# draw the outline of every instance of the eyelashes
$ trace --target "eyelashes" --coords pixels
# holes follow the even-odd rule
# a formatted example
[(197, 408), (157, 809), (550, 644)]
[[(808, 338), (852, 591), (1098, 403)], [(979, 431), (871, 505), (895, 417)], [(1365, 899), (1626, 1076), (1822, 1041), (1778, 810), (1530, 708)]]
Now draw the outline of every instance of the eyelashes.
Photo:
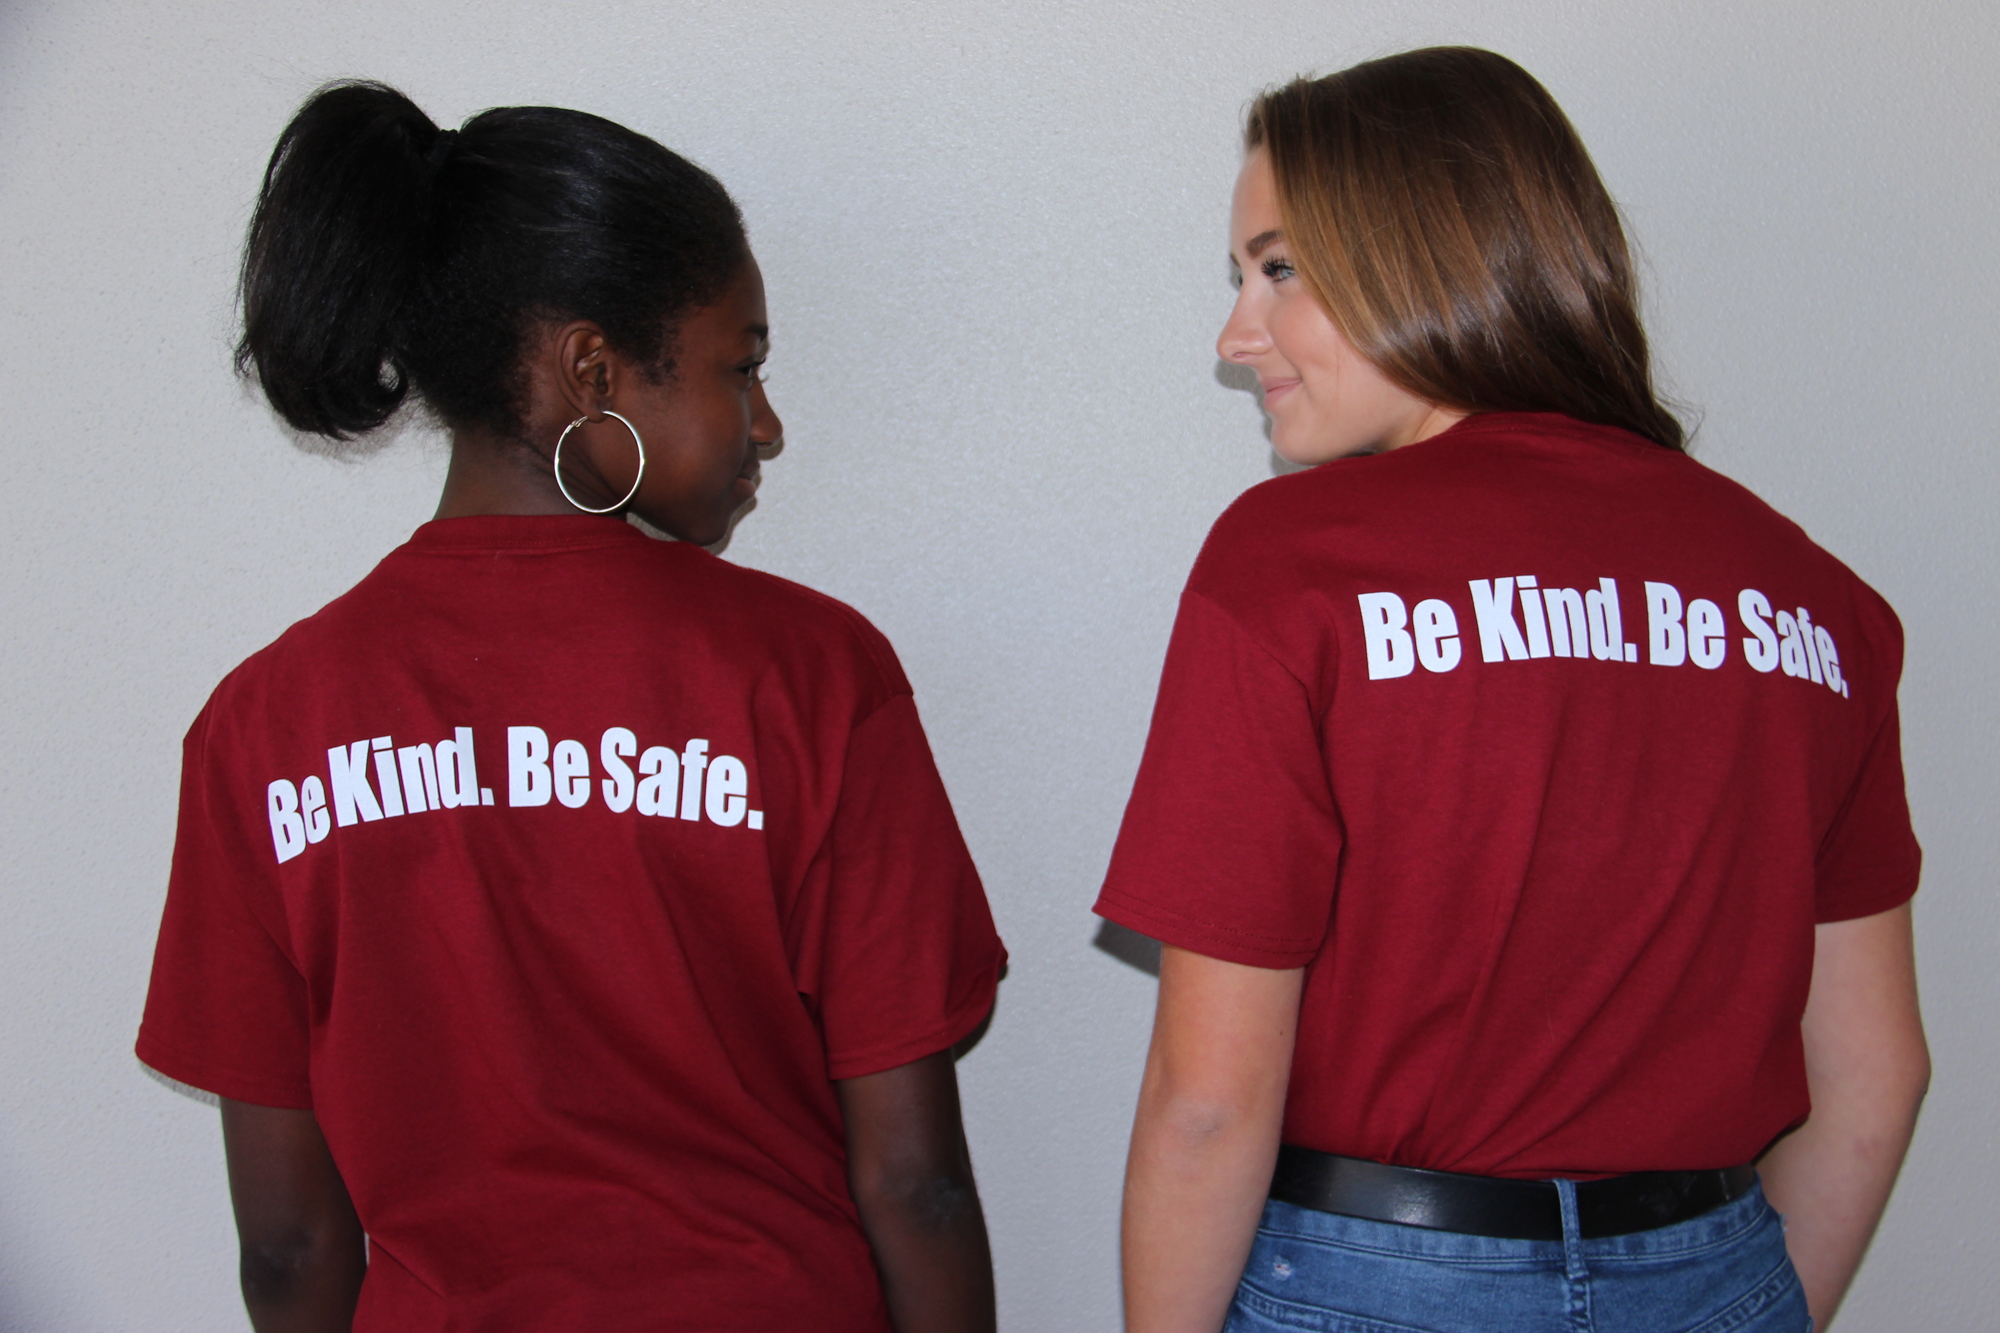
[[(1261, 261), (1257, 267), (1266, 280), (1274, 283), (1283, 281), (1296, 275), (1296, 270), (1287, 260), (1274, 256)], [(1229, 277), (1231, 288), (1241, 291), (1244, 279), (1242, 270), (1232, 264)]]

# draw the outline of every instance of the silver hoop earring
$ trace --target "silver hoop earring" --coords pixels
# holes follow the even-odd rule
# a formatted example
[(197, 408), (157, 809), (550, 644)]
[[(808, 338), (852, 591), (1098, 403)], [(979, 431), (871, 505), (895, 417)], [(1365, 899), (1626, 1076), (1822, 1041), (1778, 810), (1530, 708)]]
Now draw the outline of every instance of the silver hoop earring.
[(607, 514), (624, 508), (636, 495), (645, 474), (647, 458), (641, 437), (630, 421), (620, 414), (606, 409), (604, 415), (619, 421), (631, 434), (639, 454), (639, 468), (631, 487), (623, 498), (611, 505), (601, 508), (585, 506), (570, 494), (560, 472), (560, 455), (563, 444), (571, 432), (588, 421), (588, 416), (581, 416), (569, 424), (559, 437), (552, 459), (552, 469), (559, 488), (566, 501), (582, 512), (593, 514)]

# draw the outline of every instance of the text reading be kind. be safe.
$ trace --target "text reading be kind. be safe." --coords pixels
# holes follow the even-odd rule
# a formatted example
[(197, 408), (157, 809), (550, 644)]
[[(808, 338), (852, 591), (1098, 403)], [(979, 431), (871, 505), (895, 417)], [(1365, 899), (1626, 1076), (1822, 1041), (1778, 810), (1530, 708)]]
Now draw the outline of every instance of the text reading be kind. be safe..
[[(1625, 641), (1617, 582), (1603, 577), (1595, 589), (1541, 588), (1535, 575), (1469, 581), (1482, 659), (1488, 663), (1554, 657), (1590, 658), (1602, 661), (1638, 662), (1639, 645)], [(1412, 610), (1396, 592), (1358, 594), (1369, 679), (1408, 677), (1418, 665), (1431, 672), (1453, 671), (1462, 659), (1458, 614), (1448, 602), (1435, 598), (1420, 600)], [(1736, 598), (1745, 661), (1757, 672), (1783, 671), (1785, 675), (1825, 686), (1848, 698), (1835, 638), (1802, 607), (1774, 613), (1770, 599), (1757, 589), (1743, 589)], [(1646, 581), (1647, 661), (1658, 666), (1718, 669), (1728, 656), (1730, 632), (1719, 604), (1701, 597), (1685, 602), (1674, 584)]]
[[(325, 839), (335, 827), (469, 806), (495, 804), (492, 789), (480, 786), (473, 729), (459, 726), (447, 741), (398, 746), (391, 735), (359, 740), (327, 749), (328, 776), (309, 775), (296, 784), (282, 777), (267, 784), (267, 811), (277, 860), (283, 864)], [(655, 745), (641, 752), (631, 729), (611, 726), (600, 737), (601, 799), (610, 811), (762, 830), (763, 811), (748, 808), (748, 769), (742, 760), (727, 754), (708, 755), (709, 740), (691, 738), (681, 750)], [(507, 727), (508, 807), (536, 807), (556, 802), (571, 810), (588, 805), (594, 793), (589, 753), (581, 742), (569, 738), (553, 744), (539, 726)], [(637, 755), (637, 773), (626, 761)]]

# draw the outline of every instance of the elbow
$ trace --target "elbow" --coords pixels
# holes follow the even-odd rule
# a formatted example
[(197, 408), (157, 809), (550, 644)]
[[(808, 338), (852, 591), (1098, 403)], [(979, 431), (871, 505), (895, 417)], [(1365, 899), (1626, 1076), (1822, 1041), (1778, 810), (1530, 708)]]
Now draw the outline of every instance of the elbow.
[(1282, 1086), (1266, 1090), (1224, 1082), (1160, 1077), (1142, 1088), (1139, 1122), (1140, 1133), (1192, 1152), (1227, 1143), (1236, 1137), (1275, 1120), (1282, 1110)]
[(1876, 1075), (1887, 1089), (1892, 1089), (1913, 1115), (1921, 1105), (1929, 1090), (1932, 1074), (1932, 1064), (1927, 1042), (1921, 1028), (1914, 1026), (1889, 1046), (1882, 1056)]
[(1197, 1148), (1227, 1139), (1244, 1120), (1244, 1109), (1228, 1100), (1181, 1095), (1168, 1095), (1156, 1109), (1155, 1124), (1165, 1137), (1182, 1147)]
[(276, 1310), (294, 1305), (325, 1280), (342, 1274), (351, 1268), (356, 1276), (364, 1266), (358, 1233), (350, 1242), (336, 1227), (319, 1228), (303, 1225), (239, 1236), (239, 1280), (246, 1303), (252, 1310)]
[(928, 1171), (871, 1173), (850, 1183), (856, 1205), (865, 1218), (897, 1217), (905, 1224), (926, 1232), (948, 1232), (983, 1216), (976, 1184), (968, 1170), (943, 1168)]
[(240, 1283), (247, 1303), (253, 1308), (281, 1307), (291, 1302), (301, 1288), (313, 1262), (316, 1247), (309, 1232), (298, 1230), (241, 1238), (239, 1261)]
[(1919, 1037), (1906, 1073), (1906, 1087), (1913, 1109), (1921, 1106), (1929, 1091), (1932, 1077), (1932, 1064), (1927, 1044)]
[(1825, 1063), (1808, 1069), (1808, 1082), (1815, 1111), (1845, 1120), (1858, 1118), (1885, 1124), (1913, 1124), (1930, 1087), (1933, 1066), (1921, 1032), (1897, 1039), (1886, 1041), (1840, 1064)]

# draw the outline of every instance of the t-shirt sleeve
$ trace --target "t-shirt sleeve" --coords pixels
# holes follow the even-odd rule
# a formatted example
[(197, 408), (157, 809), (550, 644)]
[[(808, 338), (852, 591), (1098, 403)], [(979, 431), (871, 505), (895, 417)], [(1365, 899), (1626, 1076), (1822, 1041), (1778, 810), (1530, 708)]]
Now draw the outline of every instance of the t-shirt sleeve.
[(946, 1049), (973, 1031), (991, 1009), (1005, 954), (910, 695), (897, 693), (857, 725), (850, 736), (832, 829), (814, 989), (832, 1079), (878, 1073)]
[(1343, 840), (1328, 781), (1313, 705), (1306, 686), (1204, 594), (1190, 590), (1183, 597), (1164, 667), (1150, 734), (1096, 910), (1100, 915), (1168, 944), (1231, 962), (1280, 969), (1304, 966), (1318, 953), (1328, 925)]
[(1917, 890), (1922, 856), (1911, 825), (1902, 764), (1899, 713), (1893, 701), (1863, 757), (1860, 771), (1842, 808), (1822, 844), (1816, 864), (1815, 920), (1822, 923), (1859, 918), (1890, 910), (1909, 900)]
[[(275, 1107), (310, 1108), (308, 1002), (304, 979), (266, 925), (250, 907), (250, 895), (261, 886), (276, 878), (270, 831), (247, 818), (212, 766), (206, 713), (190, 731), (184, 749), (178, 824), (167, 896), (137, 1048), (139, 1060), (171, 1078), (230, 1099)], [(260, 851), (270, 868), (257, 863)]]

